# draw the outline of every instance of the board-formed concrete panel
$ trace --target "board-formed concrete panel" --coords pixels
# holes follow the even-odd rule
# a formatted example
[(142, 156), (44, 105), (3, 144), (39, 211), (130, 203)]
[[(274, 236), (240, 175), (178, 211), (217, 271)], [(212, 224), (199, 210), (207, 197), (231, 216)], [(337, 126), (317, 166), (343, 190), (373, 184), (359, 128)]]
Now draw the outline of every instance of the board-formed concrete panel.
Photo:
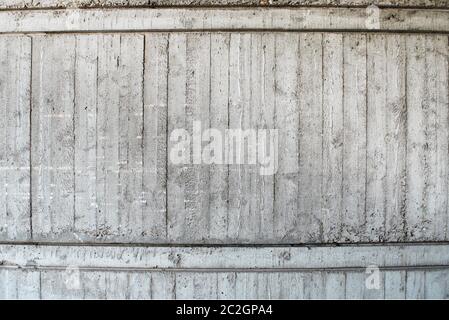
[[(0, 129), (0, 298), (31, 299), (72, 298), (76, 299), (333, 298), (448, 298), (449, 182), (449, 15), (446, 1), (376, 1), (377, 8), (362, 0), (318, 1), (175, 1), (166, 9), (158, 1), (7, 1), (0, 4), (0, 99), (2, 110)], [(223, 158), (223, 162), (211, 161), (217, 151), (226, 151), (238, 130), (247, 135), (247, 147), (267, 152), (255, 162), (239, 164), (239, 155)], [(278, 133), (271, 143), (250, 144), (251, 130)], [(205, 132), (224, 143), (212, 153), (206, 143), (194, 139)], [(179, 137), (191, 137), (189, 144), (179, 144)]]
[(437, 9), (419, 10), (413, 9), (377, 8), (373, 13), (365, 8), (300, 7), (298, 8), (237, 8), (160, 8), (152, 9), (146, 8), (100, 9), (72, 9), (56, 10), (0, 11), (0, 33), (81, 32), (134, 32), (157, 31), (225, 31), (229, 30), (282, 31), (374, 31), (397, 32), (436, 32), (445, 33), (449, 32), (449, 9)]
[(139, 270), (144, 271), (159, 270), (187, 271), (228, 270), (293, 272), (291, 271), (339, 270), (365, 271), (366, 267), (373, 266), (383, 270), (424, 269), (446, 269), (449, 265), (449, 253), (447, 244), (431, 244), (427, 245), (415, 244), (391, 245), (345, 245), (337, 246), (333, 245), (293, 246), (195, 246), (150, 246), (135, 244), (131, 246), (70, 244), (66, 245), (44, 244), (40, 245), (22, 244), (0, 244), (1, 268), (42, 269), (64, 269), (68, 266), (75, 266), (80, 269), (87, 270), (107, 269), (112, 271), (125, 270)]

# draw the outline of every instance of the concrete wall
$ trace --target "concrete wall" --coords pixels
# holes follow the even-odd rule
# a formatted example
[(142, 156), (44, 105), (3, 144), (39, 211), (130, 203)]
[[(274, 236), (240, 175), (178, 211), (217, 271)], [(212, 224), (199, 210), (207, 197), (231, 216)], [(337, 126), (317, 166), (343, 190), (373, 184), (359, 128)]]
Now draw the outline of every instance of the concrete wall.
[(267, 6), (271, 7), (284, 6), (294, 7), (301, 6), (320, 6), (345, 7), (349, 6), (356, 7), (366, 7), (370, 5), (374, 5), (382, 7), (421, 8), (447, 8), (449, 4), (448, 0), (5, 0), (0, 4), (0, 8), (17, 9), (44, 8), (71, 8), (75, 7), (84, 8), (99, 7), (103, 8), (132, 7), (192, 7), (215, 6), (237, 7), (248, 6), (256, 7), (259, 6), (263, 7)]
[[(7, 298), (343, 298), (443, 298), (449, 295), (449, 228), (449, 122), (448, 99), (449, 13), (446, 2), (417, 1), (410, 3), (383, 1), (374, 22), (363, 1), (325, 3), (326, 7), (154, 8), (99, 8), (100, 3), (89, 9), (50, 9), (71, 4), (53, 1), (7, 1), (0, 12), (0, 98), (2, 109), (0, 127), (0, 297)], [(175, 165), (168, 157), (175, 143), (169, 137), (177, 127), (193, 133), (193, 121), (201, 121), (203, 128), (229, 129), (275, 128), (279, 130), (278, 169), (275, 175), (260, 175), (259, 165)], [(379, 268), (379, 287), (366, 287), (367, 266)], [(27, 10), (32, 5), (43, 10)]]

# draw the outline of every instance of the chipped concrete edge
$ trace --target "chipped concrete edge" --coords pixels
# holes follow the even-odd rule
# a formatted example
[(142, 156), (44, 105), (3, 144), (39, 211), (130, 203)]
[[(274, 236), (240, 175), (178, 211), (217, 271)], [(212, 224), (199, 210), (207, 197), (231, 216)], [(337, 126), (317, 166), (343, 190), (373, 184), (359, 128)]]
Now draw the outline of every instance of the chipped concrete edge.
[(449, 0), (4, 0), (0, 1), (0, 10), (18, 9), (47, 9), (56, 8), (60, 9), (67, 8), (87, 8), (142, 7), (195, 7), (226, 6), (234, 7), (257, 6), (275, 7), (282, 6), (298, 7), (303, 6), (318, 6), (341, 7), (366, 7), (371, 5), (375, 5), (381, 7), (414, 8), (445, 8), (449, 9)]

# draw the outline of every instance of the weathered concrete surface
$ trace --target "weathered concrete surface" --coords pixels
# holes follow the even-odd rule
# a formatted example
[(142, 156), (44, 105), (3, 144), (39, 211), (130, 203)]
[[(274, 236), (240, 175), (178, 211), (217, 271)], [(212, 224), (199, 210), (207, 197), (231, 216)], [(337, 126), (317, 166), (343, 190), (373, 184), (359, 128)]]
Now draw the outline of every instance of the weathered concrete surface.
[(204, 246), (200, 247), (190, 246), (183, 247), (175, 246), (145, 246), (137, 244), (130, 246), (72, 244), (68, 245), (38, 245), (15, 243), (17, 244), (0, 244), (0, 268), (43, 269), (64, 269), (68, 266), (76, 266), (81, 269), (86, 270), (106, 269), (112, 271), (124, 270), (133, 271), (169, 270), (178, 271), (205, 271), (209, 270), (242, 271), (274, 271), (291, 272), (296, 270), (309, 271), (320, 270), (325, 271), (340, 270), (364, 271), (368, 266), (373, 265), (383, 270), (422, 269), (449, 268), (449, 245), (445, 244), (359, 245), (345, 245), (337, 246), (331, 245), (293, 246), (257, 246), (253, 247), (237, 246), (232, 247), (224, 246)]
[(1, 38), (0, 53), (0, 103), (1, 107), (0, 124), (0, 135), (2, 143), (0, 150), (0, 238), (8, 238), (12, 240), (23, 240), (29, 238), (31, 224), (29, 223), (30, 219), (30, 141), (29, 137), (30, 127), (30, 98), (31, 92), (30, 88), (31, 60), (31, 39), (27, 37), (6, 37)]
[[(0, 11), (0, 33), (0, 55), (0, 100), (3, 112), (0, 121), (0, 280), (0, 298), (85, 298), (102, 299), (125, 298), (449, 298), (449, 152), (448, 10), (381, 9), (378, 28), (368, 23), (366, 8), (329, 8), (172, 9), (6, 10)], [(192, 134), (192, 120), (201, 120), (205, 128), (279, 128), (278, 172), (272, 176), (260, 176), (257, 166), (175, 165), (168, 161), (169, 135), (174, 128), (185, 128)], [(381, 269), (375, 290), (366, 285), (369, 264)], [(445, 7), (447, 2), (410, 1), (411, 6)], [(36, 8), (55, 6), (56, 1), (27, 2)], [(383, 5), (409, 5), (402, 1), (382, 1)], [(367, 5), (356, 0), (339, 4)], [(7, 0), (2, 8), (20, 3)]]
[[(12, 36), (0, 37), (0, 48), (13, 43), (24, 43), (22, 56), (13, 51), (3, 50), (10, 65), (25, 65), (5, 101), (7, 109), (16, 108), (17, 97), (22, 97), (23, 114), (28, 114), (31, 104), (31, 130), (25, 122), (17, 123), (14, 117), (3, 118), (2, 139), (8, 139), (10, 131), (21, 139), (22, 147), (10, 158), (11, 150), (3, 147), (4, 164), (1, 171), (11, 177), (17, 168), (21, 169), (20, 188), (5, 188), (1, 238), (5, 240), (26, 239), (53, 241), (188, 243), (297, 243), (435, 241), (448, 241), (449, 128), (448, 117), (448, 41), (447, 35), (338, 33), (174, 33)], [(257, 165), (175, 165), (167, 159), (168, 137), (174, 128), (185, 128), (191, 133), (194, 120), (218, 129), (271, 127), (279, 129), (279, 169), (274, 176), (260, 176)], [(17, 207), (19, 196), (25, 200)]]
[[(41, 246), (1, 245), (0, 254), (4, 260), (0, 266), (0, 299), (224, 299), (346, 299), (398, 299), (449, 298), (449, 251), (446, 245), (338, 247), (235, 248), (169, 248), (66, 246)], [(373, 273), (364, 271), (367, 266), (379, 268), (374, 280), (368, 279)], [(366, 287), (367, 280), (373, 285)]]
[(132, 8), (113, 10), (107, 9), (52, 10), (0, 11), (0, 33), (80, 32), (115, 32), (176, 31), (227, 31), (231, 30), (280, 31), (348, 31), (423, 32), (438, 32), (445, 33), (449, 32), (449, 10), (433, 9), (424, 10), (406, 9), (394, 9), (388, 8), (379, 10), (378, 14), (373, 16), (363, 8), (283, 8), (270, 9), (264, 8), (221, 9), (213, 8), (204, 8), (198, 9), (186, 8), (178, 9), (172, 8), (156, 9)]
[(70, 268), (66, 270), (36, 270), (0, 269), (0, 299), (194, 299), (198, 300), (205, 299), (448, 299), (449, 273), (447, 269), (435, 270), (382, 271), (379, 276), (379, 287), (375, 289), (367, 289), (365, 283), (367, 275), (363, 272), (356, 271), (302, 272), (173, 272), (156, 271), (152, 272), (94, 271), (78, 271)]
[(345, 7), (350, 6), (355, 6), (366, 7), (370, 5), (376, 5), (382, 7), (420, 7), (429, 8), (433, 7), (444, 8), (449, 8), (449, 0), (5, 0), (0, 3), (0, 9), (16, 9), (39, 8), (75, 8), (102, 7), (106, 8), (117, 7), (129, 7), (138, 6), (157, 7), (188, 6), (192, 7), (211, 6), (267, 6), (271, 7), (280, 6), (341, 6)]

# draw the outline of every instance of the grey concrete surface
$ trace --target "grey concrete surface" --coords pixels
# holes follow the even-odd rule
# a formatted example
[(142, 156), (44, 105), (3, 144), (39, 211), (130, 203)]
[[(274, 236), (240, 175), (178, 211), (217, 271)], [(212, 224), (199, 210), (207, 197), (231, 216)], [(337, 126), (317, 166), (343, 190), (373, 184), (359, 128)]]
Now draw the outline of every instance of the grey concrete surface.
[(0, 9), (18, 9), (41, 8), (72, 8), (76, 7), (80, 8), (99, 7), (109, 8), (114, 7), (166, 7), (187, 6), (191, 7), (212, 6), (267, 6), (271, 7), (282, 6), (298, 7), (299, 6), (343, 6), (341, 7), (353, 6), (366, 7), (370, 5), (374, 5), (384, 7), (392, 7), (439, 8), (448, 8), (449, 4), (448, 0), (4, 0), (0, 2)]
[[(382, 1), (381, 5), (397, 7), (380, 9), (379, 20), (372, 21), (363, 1), (325, 2), (326, 7), (292, 8), (146, 8), (93, 8), (66, 10), (51, 10), (62, 3), (53, 1), (24, 2), (9, 0), (0, 4), (0, 43), (0, 298), (24, 299), (245, 298), (449, 298), (449, 50), (447, 1)], [(193, 135), (193, 121), (201, 121), (203, 128), (229, 129), (274, 128), (279, 130), (278, 169), (274, 175), (260, 175), (260, 165), (177, 165), (168, 158), (175, 142), (169, 138), (174, 129), (183, 128)], [(367, 282), (375, 270), (375, 289)], [(112, 2), (83, 3), (110, 6)], [(422, 8), (397, 8), (410, 5)]]

